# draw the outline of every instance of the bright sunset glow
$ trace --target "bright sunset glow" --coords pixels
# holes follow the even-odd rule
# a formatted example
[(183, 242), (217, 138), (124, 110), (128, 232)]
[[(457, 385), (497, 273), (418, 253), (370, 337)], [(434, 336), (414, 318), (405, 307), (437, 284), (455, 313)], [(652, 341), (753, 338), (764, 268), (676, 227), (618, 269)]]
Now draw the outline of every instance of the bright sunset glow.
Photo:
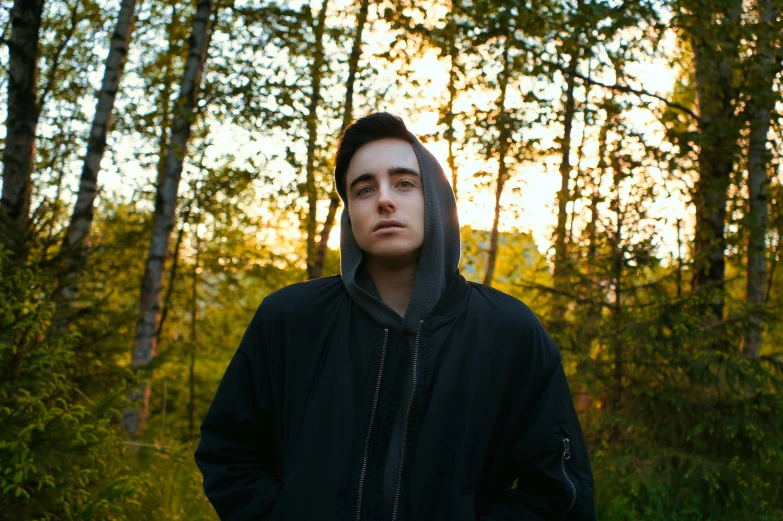
[[(557, 140), (563, 131), (560, 125), (545, 127), (539, 125), (532, 132), (542, 139), (541, 149), (546, 153), (539, 160), (518, 166), (511, 171), (502, 196), (499, 228), (502, 232), (514, 229), (530, 232), (540, 252), (548, 251), (556, 218), (556, 197), (560, 182)], [(419, 93), (413, 100), (397, 95), (393, 89), (377, 109), (399, 114), (417, 136), (443, 134), (437, 123), (438, 115), (434, 107), (445, 94), (448, 77), (447, 63), (433, 51), (429, 51), (411, 62), (412, 77), (422, 85)], [(484, 230), (490, 230), (494, 215), (494, 176), (497, 170), (497, 160), (485, 161), (478, 150), (457, 150), (458, 180), (458, 210), (461, 224)], [(214, 146), (207, 151), (207, 157), (215, 161), (228, 152), (235, 156), (235, 164), (240, 165), (249, 158), (269, 158), (283, 152), (289, 143), (276, 137), (255, 135), (245, 129), (230, 125), (220, 125), (212, 128)], [(662, 58), (649, 63), (632, 63), (628, 70), (629, 76), (637, 78), (640, 86), (651, 92), (665, 95), (672, 89), (676, 74)], [(133, 148), (122, 143), (116, 151), (124, 168), (114, 176), (108, 170), (103, 177), (109, 193), (116, 192), (127, 194), (139, 180), (150, 176), (150, 172), (138, 168), (132, 158)], [(584, 126), (580, 119), (576, 117), (572, 131), (572, 165), (577, 163), (576, 146), (584, 139), (581, 168), (596, 166), (596, 143), (592, 136), (583, 136)], [(628, 118), (638, 131), (654, 142), (661, 129), (647, 108), (630, 111)], [(386, 48), (393, 39), (393, 35), (383, 23), (376, 22), (376, 30), (366, 35), (368, 53)], [(266, 164), (266, 168), (284, 184), (303, 177), (304, 172), (295, 172), (283, 161), (279, 159)], [(458, 97), (456, 110), (470, 111), (471, 105), (485, 106), (496, 96), (496, 92), (483, 92), (471, 98)], [(655, 203), (661, 214), (684, 215), (686, 200), (681, 198), (661, 199)], [(447, 161), (448, 147), (444, 139), (436, 139), (425, 143), (439, 161), (450, 180)], [(673, 251), (677, 248), (673, 226), (662, 229), (664, 251)], [(562, 84), (539, 85), (554, 104), (559, 103)], [(285, 230), (260, 230), (263, 234), (300, 236), (300, 230), (293, 224)], [(394, 81), (394, 70), (381, 70), (377, 81), (381, 84)], [(330, 234), (329, 248), (339, 249), (339, 225)], [(328, 201), (319, 201), (318, 221), (322, 223), (326, 215)], [(672, 49), (676, 39), (669, 37), (663, 41), (663, 48)], [(491, 176), (478, 179), (473, 176), (478, 171), (490, 172)], [(284, 250), (290, 241), (274, 241)], [(256, 210), (263, 215), (268, 212), (261, 203)], [(607, 83), (615, 82), (614, 77), (600, 78)], [(578, 96), (584, 96), (584, 88), (577, 87)], [(354, 117), (360, 117), (363, 113), (359, 108)], [(128, 179), (137, 179), (136, 183), (128, 183)]]

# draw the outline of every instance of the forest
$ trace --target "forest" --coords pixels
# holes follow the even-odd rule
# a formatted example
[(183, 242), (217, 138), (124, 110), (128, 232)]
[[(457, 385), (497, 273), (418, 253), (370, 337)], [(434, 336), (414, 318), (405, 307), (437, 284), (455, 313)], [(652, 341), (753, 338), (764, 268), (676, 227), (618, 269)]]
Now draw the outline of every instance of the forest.
[(15, 520), (216, 520), (193, 459), (201, 421), (250, 319), (265, 295), (291, 283), (339, 273), (339, 199), (333, 184), (334, 153), (341, 131), (357, 118), (379, 109), (400, 115), (440, 160), (457, 196), (462, 236), (461, 270), (466, 278), (511, 294), (531, 306), (558, 345), (590, 453), (599, 520), (782, 520), (783, 509), (783, 266), (783, 0), (290, 0), (0, 0), (0, 118), (2, 122), (2, 203), (0, 207), (0, 519)]

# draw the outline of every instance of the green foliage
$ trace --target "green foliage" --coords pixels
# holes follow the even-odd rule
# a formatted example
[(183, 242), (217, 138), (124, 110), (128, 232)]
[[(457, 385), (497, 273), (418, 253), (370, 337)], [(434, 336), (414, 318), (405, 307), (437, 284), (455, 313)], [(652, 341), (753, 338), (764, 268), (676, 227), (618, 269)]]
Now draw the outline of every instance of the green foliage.
[[(593, 401), (589, 412), (583, 413), (591, 441), (599, 515), (603, 519), (779, 519), (782, 510), (783, 441), (777, 434), (783, 426), (783, 382), (763, 367), (735, 352), (713, 351), (700, 335), (700, 316), (688, 310), (692, 303), (675, 301), (661, 304), (629, 318), (621, 341), (630, 352), (626, 357), (622, 402), (614, 404), (611, 397), (614, 382), (595, 371), (596, 379), (588, 384)], [(600, 366), (612, 354), (597, 348), (593, 363)], [(588, 362), (585, 373), (591, 373)]]
[(11, 265), (5, 252), (0, 249), (0, 375), (0, 509), (7, 519), (123, 519), (124, 508), (134, 505), (143, 480), (141, 476), (126, 473), (122, 461), (121, 437), (112, 430), (111, 420), (117, 413), (116, 404), (86, 402), (71, 379), (75, 359), (73, 348), (79, 338), (76, 333), (47, 334), (53, 313), (51, 279), (36, 269)]
[(140, 447), (129, 461), (126, 471), (127, 475), (141, 475), (147, 477), (143, 487), (138, 490), (139, 505), (135, 508), (125, 510), (128, 521), (166, 520), (175, 521), (217, 521), (218, 517), (203, 493), (201, 477), (193, 462), (194, 442), (183, 442), (174, 438), (166, 438), (155, 446)]

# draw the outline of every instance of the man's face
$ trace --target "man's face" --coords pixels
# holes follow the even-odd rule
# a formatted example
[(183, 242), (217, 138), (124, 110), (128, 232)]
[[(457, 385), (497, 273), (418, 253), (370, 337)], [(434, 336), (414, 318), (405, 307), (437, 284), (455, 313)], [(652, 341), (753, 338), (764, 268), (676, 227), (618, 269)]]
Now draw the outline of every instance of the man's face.
[(359, 247), (367, 254), (379, 260), (398, 262), (417, 262), (424, 235), (424, 198), (421, 175), (417, 158), (411, 145), (402, 139), (388, 138), (368, 143), (359, 148), (353, 156), (346, 173), (347, 203), (353, 233)]

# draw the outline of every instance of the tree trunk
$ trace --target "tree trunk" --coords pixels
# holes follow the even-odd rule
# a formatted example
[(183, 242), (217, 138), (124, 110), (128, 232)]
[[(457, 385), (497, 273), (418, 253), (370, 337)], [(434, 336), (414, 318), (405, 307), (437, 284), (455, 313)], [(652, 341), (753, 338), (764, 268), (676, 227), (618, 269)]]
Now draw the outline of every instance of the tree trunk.
[(510, 77), (509, 48), (507, 42), (503, 56), (503, 67), (498, 80), (500, 91), (498, 102), (498, 109), (499, 113), (498, 124), (500, 129), (498, 141), (498, 172), (496, 186), (494, 216), (490, 239), (486, 269), (483, 281), (483, 285), (490, 286), (493, 279), (497, 256), (499, 232), (500, 203), (504, 186), (507, 178), (507, 167), (505, 162), (511, 136), (511, 130), (506, 111), (506, 103), (507, 89)]
[(155, 344), (159, 343), (161, 338), (171, 304), (178, 272), (179, 260), (179, 255), (185, 234), (185, 230), (189, 223), (192, 206), (187, 206), (181, 218), (181, 226), (179, 230), (173, 251), (171, 255), (172, 262), (170, 268), (166, 293), (162, 301), (160, 308), (160, 313), (155, 334)]
[(778, 264), (780, 257), (781, 244), (783, 241), (783, 231), (778, 230), (777, 239), (771, 255), (769, 273), (767, 279), (767, 283), (764, 301), (768, 302), (770, 298), (771, 292), (775, 278), (775, 270)]
[[(710, 302), (705, 321), (706, 328), (722, 322), (724, 304), (725, 252), (727, 245), (724, 229), (726, 224), (727, 204), (727, 193), (737, 151), (738, 123), (735, 116), (735, 88), (732, 81), (736, 71), (738, 58), (736, 36), (738, 32), (734, 26), (738, 22), (741, 11), (741, 0), (737, 0), (726, 18), (728, 23), (720, 26), (719, 32), (715, 26), (698, 27), (693, 37), (696, 88), (700, 119), (698, 163), (699, 177), (694, 194), (694, 201), (696, 208), (696, 225), (694, 245), (694, 260), (693, 289), (710, 291)], [(706, 12), (698, 20), (712, 20), (718, 13)]]
[(622, 398), (623, 385), (622, 381), (624, 369), (623, 368), (623, 344), (621, 335), (621, 331), (623, 319), (622, 314), (622, 278), (624, 261), (623, 260), (624, 253), (621, 244), (622, 222), (623, 217), (619, 210), (620, 202), (616, 202), (617, 227), (614, 248), (614, 304), (612, 313), (613, 315), (613, 332), (611, 341), (614, 354), (612, 404), (615, 408), (619, 406)]
[[(174, 110), (170, 141), (167, 150), (164, 175), (158, 186), (151, 242), (141, 286), (140, 315), (137, 323), (132, 364), (134, 368), (143, 367), (155, 357), (157, 349), (156, 334), (165, 261), (168, 256), (172, 230), (174, 226), (178, 200), (178, 189), (187, 147), (195, 114), (198, 89), (203, 71), (209, 37), (213, 0), (197, 0), (197, 7), (189, 43), (189, 49), (181, 83), (179, 96)], [(132, 437), (139, 433), (146, 419), (149, 397), (149, 386), (132, 391), (130, 408), (123, 413), (123, 424)]]
[(767, 187), (769, 180), (769, 154), (766, 147), (775, 101), (772, 88), (777, 71), (775, 65), (775, 46), (772, 23), (777, 17), (771, 0), (759, 0), (759, 22), (760, 30), (756, 32), (758, 38), (753, 67), (750, 76), (752, 92), (748, 107), (750, 123), (748, 155), (748, 183), (749, 201), (748, 214), (749, 230), (746, 297), (749, 312), (747, 328), (742, 346), (742, 352), (747, 358), (758, 359), (761, 349), (762, 325), (762, 306), (764, 302), (766, 278), (766, 238), (768, 219)]
[[(346, 90), (343, 118), (340, 134), (353, 122), (353, 102), (356, 78), (358, 71), (358, 66), (362, 50), (362, 37), (368, 14), (370, 0), (362, 0), (357, 17), (357, 28), (349, 60), (349, 72)], [(320, 236), (316, 258), (309, 278), (322, 277), (330, 234), (335, 222), (336, 212), (339, 206), (340, 198), (334, 186), (330, 195), (330, 206)]]
[(200, 262), (200, 238), (198, 234), (198, 221), (194, 226), (196, 252), (193, 272), (192, 289), (191, 330), (190, 362), (189, 367), (189, 393), (188, 414), (189, 418), (188, 439), (190, 440), (194, 439), (195, 427), (195, 369), (197, 346), (198, 339), (197, 334), (198, 289), (198, 278)]
[(342, 124), (340, 134), (353, 122), (353, 107), (355, 84), (358, 71), (358, 67), (362, 52), (362, 40), (364, 29), (368, 15), (370, 0), (362, 0), (357, 15), (357, 26), (355, 35), (349, 60), (349, 74), (346, 89), (345, 101)]
[(677, 264), (676, 291), (676, 295), (679, 300), (682, 294), (682, 283), (683, 261), (682, 253), (681, 248), (681, 219), (677, 218), (676, 222), (677, 244)]
[(306, 254), (307, 274), (308, 278), (314, 278), (315, 272), (315, 263), (317, 254), (316, 243), (317, 208), (318, 196), (315, 178), (315, 160), (318, 120), (317, 111), (321, 97), (320, 92), (324, 61), (324, 42), (325, 22), (328, 0), (323, 0), (316, 23), (313, 29), (315, 41), (310, 75), (311, 79), (311, 93), (308, 114), (306, 120), (306, 125), (308, 134), (306, 168), (306, 191), (308, 203), (308, 213), (306, 225), (307, 240), (306, 244), (307, 250)]
[(15, 258), (23, 260), (26, 241), (32, 190), (32, 173), (34, 161), (36, 130), (40, 112), (37, 100), (37, 82), (39, 51), (39, 38), (44, 0), (15, 0), (10, 15), (11, 34), (7, 44), (9, 53), (8, 72), (8, 95), (5, 146), (3, 153), (3, 186), (0, 207), (0, 222), (3, 230), (2, 243), (12, 251)]
[(592, 276), (594, 272), (597, 247), (597, 232), (598, 206), (600, 199), (600, 190), (601, 180), (606, 172), (607, 166), (608, 134), (611, 125), (613, 121), (613, 114), (607, 109), (607, 120), (599, 134), (598, 157), (598, 163), (594, 174), (590, 180), (592, 192), (590, 195), (590, 219), (586, 226), (586, 233), (588, 238), (586, 271), (589, 280), (592, 282)]
[(67, 257), (68, 270), (63, 295), (67, 301), (74, 298), (78, 291), (78, 284), (83, 264), (82, 260), (88, 246), (89, 234), (93, 220), (94, 204), (98, 190), (97, 183), (101, 160), (105, 151), (112, 113), (121, 78), (123, 73), (134, 23), (136, 0), (122, 0), (115, 28), (112, 34), (109, 53), (106, 62), (102, 85), (100, 90), (81, 175), (77, 197), (63, 247)]
[(162, 108), (160, 134), (158, 138), (158, 151), (157, 176), (156, 185), (161, 183), (164, 175), (169, 134), (171, 123), (171, 99), (172, 87), (175, 80), (173, 77), (173, 60), (177, 49), (172, 43), (177, 37), (177, 31), (180, 30), (181, 20), (181, 14), (177, 9), (177, 5), (172, 3), (172, 11), (171, 18), (167, 26), (168, 49), (165, 55), (165, 60), (163, 68), (163, 84), (158, 99), (158, 106)]
[(505, 183), (506, 173), (506, 169), (503, 163), (503, 158), (501, 157), (496, 184), (495, 201), (493, 224), (490, 235), (490, 242), (488, 252), (487, 265), (483, 281), (483, 285), (490, 286), (493, 280), (497, 256), (499, 237), (499, 229), (498, 231), (500, 212), (500, 202)]
[(596, 259), (598, 250), (598, 232), (597, 223), (599, 219), (598, 206), (601, 200), (600, 188), (603, 177), (607, 171), (608, 161), (609, 131), (614, 122), (615, 115), (610, 106), (607, 110), (607, 120), (599, 132), (598, 155), (598, 162), (596, 168), (592, 173), (585, 176), (589, 181), (589, 220), (586, 224), (587, 246), (587, 254), (585, 270), (588, 287), (586, 291), (589, 301), (598, 301), (586, 308), (586, 318), (583, 329), (583, 339), (584, 353), (589, 353), (594, 341), (600, 334), (600, 328), (602, 307), (605, 297), (600, 289), (600, 282), (595, 280), (597, 263)]
[[(619, 161), (612, 161), (614, 179), (613, 188), (614, 196), (610, 206), (614, 211), (616, 223), (616, 228), (612, 243), (612, 272), (614, 300), (612, 308), (612, 332), (609, 342), (613, 357), (613, 363), (611, 381), (611, 393), (609, 403), (610, 408), (615, 409), (620, 407), (624, 388), (623, 384), (624, 368), (624, 345), (621, 333), (623, 321), (622, 291), (624, 260), (624, 248), (622, 244), (622, 238), (624, 218), (624, 212), (621, 208), (620, 193), (620, 181), (622, 177)], [(621, 431), (619, 423), (615, 422), (609, 432), (609, 439), (611, 443), (616, 445), (620, 441)], [(619, 144), (618, 149), (623, 145)]]
[[(569, 200), (573, 203), (568, 218), (568, 225), (566, 237), (566, 244), (572, 244), (574, 235), (574, 225), (577, 215), (576, 216), (577, 208), (576, 201), (582, 199), (582, 192), (580, 188), (580, 182), (584, 177), (582, 162), (584, 158), (584, 150), (586, 129), (583, 128), (580, 137), (580, 141), (577, 150), (577, 162), (575, 166), (576, 171), (575, 180), (575, 188)], [(588, 100), (590, 96), (590, 88), (588, 85), (585, 95), (585, 99)], [(585, 120), (588, 111), (587, 102), (584, 103)], [(592, 71), (587, 73), (590, 77)]]
[[(568, 214), (567, 209), (567, 204), (570, 199), (570, 192), (569, 188), (571, 169), (570, 155), (571, 151), (571, 135), (575, 110), (574, 88), (575, 88), (577, 57), (573, 52), (567, 74), (565, 91), (564, 114), (564, 133), (560, 141), (561, 159), (559, 170), (561, 178), (561, 186), (557, 196), (558, 204), (558, 212), (555, 236), (555, 251), (553, 283), (556, 289), (561, 292), (566, 284), (566, 275), (567, 247), (566, 243)], [(562, 306), (555, 305), (555, 316), (562, 316)]]
[(456, 44), (456, 37), (455, 33), (456, 29), (454, 22), (450, 19), (450, 26), (449, 55), (450, 59), (449, 76), (447, 87), (449, 96), (447, 104), (447, 112), (445, 115), (445, 122), (447, 126), (444, 136), (448, 144), (448, 154), (447, 161), (452, 180), (452, 188), (456, 200), (458, 196), (458, 173), (456, 165), (456, 159), (454, 151), (455, 137), (454, 121), (455, 119), (454, 106), (457, 95), (456, 79), (458, 54)]

